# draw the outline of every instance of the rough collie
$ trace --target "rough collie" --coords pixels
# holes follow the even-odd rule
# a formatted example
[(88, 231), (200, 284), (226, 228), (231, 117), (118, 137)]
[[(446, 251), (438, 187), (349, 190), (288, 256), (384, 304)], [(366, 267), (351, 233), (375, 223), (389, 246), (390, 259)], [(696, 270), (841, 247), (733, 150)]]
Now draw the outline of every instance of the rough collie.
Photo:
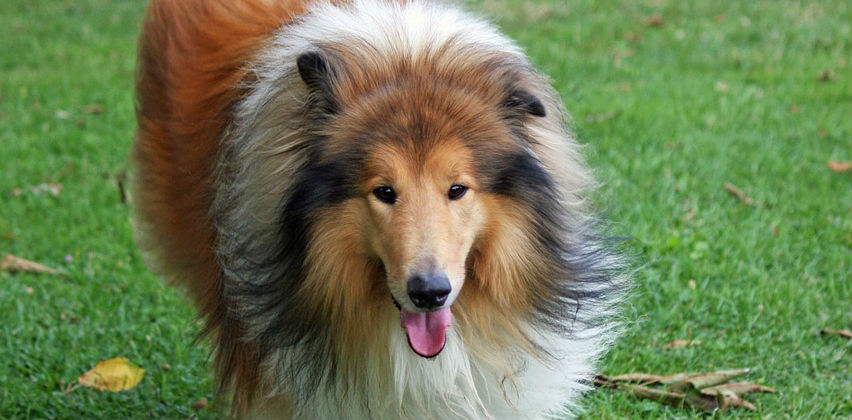
[(529, 418), (571, 415), (582, 392), (587, 389), (595, 361), (612, 341), (612, 311), (625, 282), (617, 256), (601, 237), (587, 198), (592, 182), (558, 97), (517, 46), (488, 23), (451, 6), (418, 0), (361, 0), (322, 2), (294, 0), (153, 0), (148, 9), (139, 48), (138, 95), (138, 138), (134, 149), (136, 222), (141, 244), (153, 269), (185, 287), (196, 303), (214, 347), (216, 376), (220, 389), (231, 397), (234, 416), (269, 418)]

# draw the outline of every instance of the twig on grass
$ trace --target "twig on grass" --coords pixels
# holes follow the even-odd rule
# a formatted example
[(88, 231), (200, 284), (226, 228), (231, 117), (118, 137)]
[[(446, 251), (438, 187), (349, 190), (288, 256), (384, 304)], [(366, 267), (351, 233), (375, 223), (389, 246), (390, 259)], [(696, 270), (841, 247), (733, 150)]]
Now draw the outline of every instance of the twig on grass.
[(742, 191), (732, 184), (728, 182), (724, 186), (725, 189), (729, 194), (738, 199), (745, 205), (754, 207), (757, 206), (757, 203)]

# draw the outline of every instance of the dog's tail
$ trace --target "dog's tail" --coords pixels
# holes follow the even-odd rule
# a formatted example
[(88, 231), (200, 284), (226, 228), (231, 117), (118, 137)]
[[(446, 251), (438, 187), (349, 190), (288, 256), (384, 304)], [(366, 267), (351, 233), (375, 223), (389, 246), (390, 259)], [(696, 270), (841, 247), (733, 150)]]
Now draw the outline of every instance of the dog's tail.
[[(305, 9), (304, 0), (264, 1), (214, 0), (153, 0), (148, 8), (138, 48), (138, 70), (136, 82), (138, 133), (133, 153), (135, 167), (132, 198), (135, 208), (137, 238), (150, 266), (166, 278), (185, 287), (207, 322), (206, 332), (214, 334), (217, 345), (217, 364), (224, 389), (236, 375), (240, 384), (256, 384), (251, 349), (247, 349), (238, 337), (239, 325), (229, 318), (222, 300), (220, 274), (214, 255), (215, 233), (210, 213), (213, 187), (212, 173), (220, 141), (234, 104), (243, 95), (243, 87), (251, 76), (247, 63), (269, 41), (276, 30)], [(250, 403), (246, 399), (254, 390), (242, 389), (235, 394), (234, 409), (238, 411)]]

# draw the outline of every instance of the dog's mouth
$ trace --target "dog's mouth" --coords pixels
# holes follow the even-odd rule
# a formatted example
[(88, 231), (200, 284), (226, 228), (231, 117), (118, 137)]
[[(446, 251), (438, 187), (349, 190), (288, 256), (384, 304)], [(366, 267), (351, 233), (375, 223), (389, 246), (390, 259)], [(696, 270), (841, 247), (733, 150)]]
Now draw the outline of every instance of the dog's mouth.
[(436, 356), (444, 349), (446, 342), (446, 330), (451, 325), (452, 319), (451, 309), (448, 307), (430, 312), (413, 312), (405, 309), (392, 297), (394, 305), (400, 310), (401, 326), (406, 332), (408, 343), (411, 349), (420, 356), (426, 358), (432, 358)]

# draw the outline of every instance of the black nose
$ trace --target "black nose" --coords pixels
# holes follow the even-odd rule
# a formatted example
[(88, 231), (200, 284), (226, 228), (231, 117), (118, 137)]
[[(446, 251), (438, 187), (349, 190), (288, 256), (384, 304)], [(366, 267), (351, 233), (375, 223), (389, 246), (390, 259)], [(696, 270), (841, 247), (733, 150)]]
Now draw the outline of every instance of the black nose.
[(419, 308), (434, 308), (443, 305), (451, 291), (451, 286), (446, 275), (442, 273), (433, 273), (431, 274), (416, 274), (410, 277), (407, 284), (407, 292), (413, 304)]

